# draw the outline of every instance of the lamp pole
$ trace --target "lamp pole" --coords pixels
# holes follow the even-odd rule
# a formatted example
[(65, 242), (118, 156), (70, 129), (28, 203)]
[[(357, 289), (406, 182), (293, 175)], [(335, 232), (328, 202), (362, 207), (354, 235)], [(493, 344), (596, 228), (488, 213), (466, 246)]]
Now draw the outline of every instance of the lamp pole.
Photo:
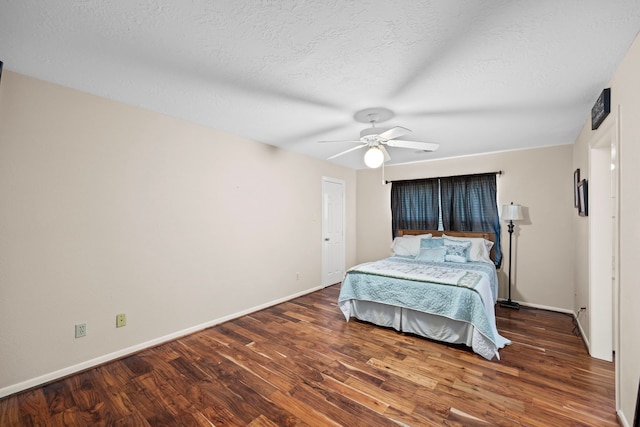
[(511, 296), (512, 274), (512, 241), (514, 229), (514, 220), (519, 220), (523, 219), (520, 205), (515, 205), (512, 204), (503, 206), (503, 219), (508, 220), (509, 246), (509, 256), (508, 279), (508, 300), (504, 301), (500, 301), (500, 306), (515, 309), (519, 309), (520, 307), (519, 303), (512, 301)]
[(509, 220), (508, 228), (509, 236), (509, 259), (508, 278), (509, 282), (508, 291), (508, 301), (501, 301), (500, 304), (501, 306), (515, 309), (519, 309), (519, 303), (512, 301), (511, 296), (511, 287), (512, 277), (511, 272), (512, 272), (511, 268), (512, 262), (512, 239), (514, 228), (513, 220)]

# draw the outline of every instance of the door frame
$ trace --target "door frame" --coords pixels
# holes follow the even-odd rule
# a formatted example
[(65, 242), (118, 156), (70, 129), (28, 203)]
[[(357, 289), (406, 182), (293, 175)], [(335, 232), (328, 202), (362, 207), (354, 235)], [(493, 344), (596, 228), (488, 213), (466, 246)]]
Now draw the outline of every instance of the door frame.
[[(620, 411), (620, 373), (619, 320), (620, 291), (619, 274), (620, 264), (619, 253), (620, 231), (620, 164), (619, 159), (620, 141), (620, 112), (618, 107), (617, 111), (612, 110), (610, 115), (589, 143), (589, 192), (595, 195), (589, 194), (589, 205), (598, 200), (598, 196), (593, 193), (591, 184), (603, 190), (608, 187), (607, 197), (600, 197), (600, 202), (606, 203), (609, 208), (604, 215), (592, 217), (590, 210), (589, 217), (589, 303), (591, 312), (590, 319), (590, 334), (594, 332), (593, 325), (599, 321), (593, 318), (594, 304), (592, 288), (594, 284), (591, 270), (597, 263), (610, 273), (611, 299), (611, 332), (613, 356), (615, 371), (615, 390), (616, 410)], [(602, 260), (598, 255), (598, 247), (607, 246), (611, 249), (610, 253), (611, 261)], [(601, 354), (594, 357), (603, 358)], [(590, 340), (593, 345), (593, 340), (591, 336)]]

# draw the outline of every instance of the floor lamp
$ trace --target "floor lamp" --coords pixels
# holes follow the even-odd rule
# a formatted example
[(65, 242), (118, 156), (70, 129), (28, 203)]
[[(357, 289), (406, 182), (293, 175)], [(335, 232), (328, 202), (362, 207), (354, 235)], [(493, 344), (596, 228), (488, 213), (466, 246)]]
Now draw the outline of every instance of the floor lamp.
[(504, 300), (500, 301), (500, 306), (516, 309), (519, 309), (520, 305), (516, 302), (512, 301), (511, 296), (511, 291), (512, 277), (511, 273), (512, 257), (512, 239), (514, 228), (514, 221), (519, 221), (524, 219), (521, 205), (514, 205), (512, 201), (510, 205), (503, 205), (502, 210), (502, 218), (504, 221), (508, 221), (509, 243), (509, 263), (508, 278), (509, 282), (508, 293), (508, 300)]

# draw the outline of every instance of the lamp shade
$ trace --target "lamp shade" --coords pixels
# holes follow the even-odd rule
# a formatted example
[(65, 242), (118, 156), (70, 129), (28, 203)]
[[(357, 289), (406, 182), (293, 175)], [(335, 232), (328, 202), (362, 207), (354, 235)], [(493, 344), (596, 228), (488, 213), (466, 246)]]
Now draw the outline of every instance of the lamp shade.
[(514, 205), (512, 202), (511, 204), (502, 206), (502, 220), (507, 221), (516, 221), (523, 220), (524, 216), (522, 211), (522, 207), (519, 205)]
[(374, 146), (369, 148), (365, 154), (364, 159), (365, 164), (370, 168), (378, 168), (383, 164), (384, 160), (384, 153), (377, 147)]

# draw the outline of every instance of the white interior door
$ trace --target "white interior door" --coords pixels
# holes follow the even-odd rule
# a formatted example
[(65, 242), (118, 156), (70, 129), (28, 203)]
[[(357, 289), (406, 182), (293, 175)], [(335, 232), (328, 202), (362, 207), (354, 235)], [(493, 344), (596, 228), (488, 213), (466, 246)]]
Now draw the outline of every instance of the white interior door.
[(322, 229), (323, 233), (322, 250), (322, 286), (328, 286), (340, 282), (343, 277), (345, 266), (344, 223), (344, 203), (345, 205), (344, 181), (324, 177), (322, 183)]

